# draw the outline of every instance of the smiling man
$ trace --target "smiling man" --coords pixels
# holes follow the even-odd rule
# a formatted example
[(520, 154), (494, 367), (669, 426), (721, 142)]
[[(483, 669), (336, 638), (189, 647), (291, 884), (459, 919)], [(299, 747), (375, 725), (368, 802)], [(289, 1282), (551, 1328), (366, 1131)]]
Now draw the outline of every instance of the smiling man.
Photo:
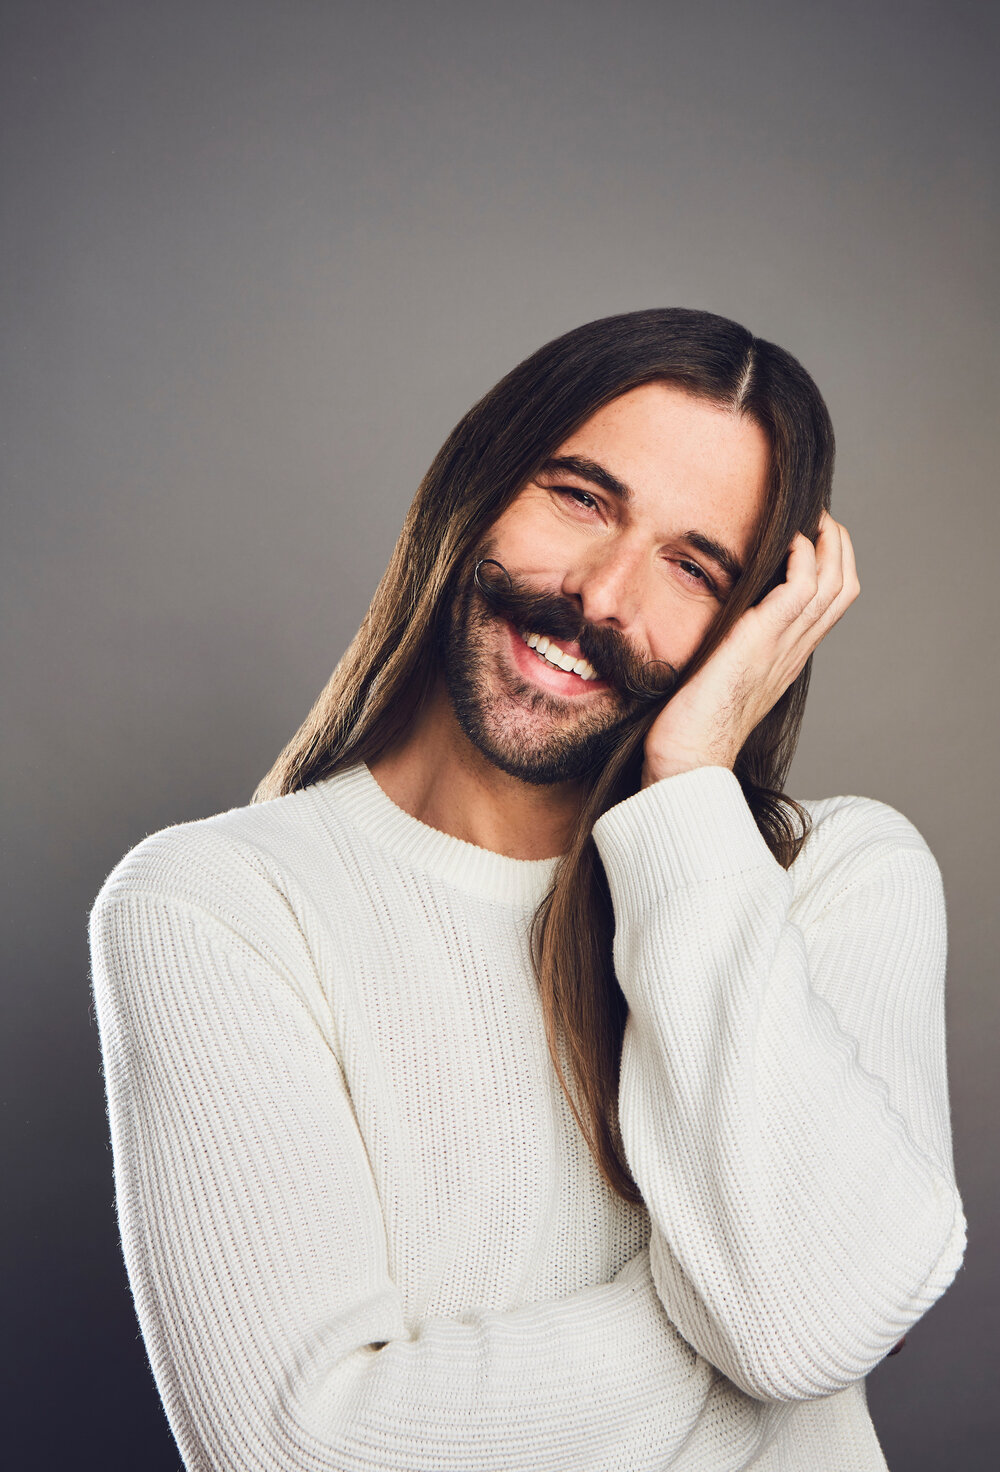
[[(417, 717), (406, 741), (376, 767), (379, 781), (412, 812), (447, 791), (449, 803), (472, 825), (462, 836), (524, 857), (561, 852), (579, 809), (579, 790), (569, 784), (590, 774), (637, 705), (621, 696), (641, 682), (644, 667), (652, 693), (667, 693), (702, 643), (737, 582), (765, 510), (769, 459), (766, 435), (755, 420), (658, 380), (636, 387), (597, 410), (539, 469), (494, 523), (451, 606), (443, 648), (443, 683)], [(490, 792), (503, 793), (496, 820), (510, 823), (512, 802), (526, 809), (527, 829), (515, 840), (484, 830), (494, 819)], [(543, 791), (524, 791), (498, 777), (498, 769)], [(418, 816), (454, 832), (454, 815), (438, 823), (430, 807)]]
[(263, 1472), (362, 1469), (647, 1469), (870, 1472), (886, 1467), (865, 1404), (865, 1378), (947, 1288), (962, 1261), (966, 1227), (952, 1166), (943, 1027), (944, 920), (938, 867), (912, 824), (882, 803), (848, 796), (799, 804), (784, 794), (814, 650), (859, 592), (850, 536), (828, 513), (834, 439), (817, 387), (790, 355), (713, 314), (662, 309), (592, 322), (532, 354), (462, 419), (425, 477), (363, 626), (310, 715), (248, 806), (147, 837), (110, 874), (91, 913), (91, 941), (124, 1251), (151, 1365), (187, 1467)]

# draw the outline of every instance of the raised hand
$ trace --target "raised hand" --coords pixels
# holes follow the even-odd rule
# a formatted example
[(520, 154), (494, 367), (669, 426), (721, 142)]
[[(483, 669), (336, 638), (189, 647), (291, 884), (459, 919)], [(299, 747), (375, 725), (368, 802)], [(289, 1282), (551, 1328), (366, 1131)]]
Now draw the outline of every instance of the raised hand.
[(815, 544), (798, 532), (790, 547), (785, 581), (743, 614), (704, 666), (669, 700), (647, 733), (642, 785), (708, 764), (732, 767), (747, 737), (802, 670), (809, 656), (860, 593), (852, 543), (845, 527), (824, 511)]

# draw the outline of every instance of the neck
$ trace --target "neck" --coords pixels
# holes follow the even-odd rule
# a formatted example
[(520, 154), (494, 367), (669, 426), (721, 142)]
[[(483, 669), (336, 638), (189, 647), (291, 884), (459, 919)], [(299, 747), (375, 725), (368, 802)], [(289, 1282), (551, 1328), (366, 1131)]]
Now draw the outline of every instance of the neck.
[(438, 682), (403, 741), (368, 764), (382, 790), (402, 809), (433, 828), (508, 857), (523, 859), (552, 858), (566, 852), (578, 815), (584, 789), (578, 781), (536, 786), (509, 775), (494, 765), (468, 740), (458, 723), (442, 682)]

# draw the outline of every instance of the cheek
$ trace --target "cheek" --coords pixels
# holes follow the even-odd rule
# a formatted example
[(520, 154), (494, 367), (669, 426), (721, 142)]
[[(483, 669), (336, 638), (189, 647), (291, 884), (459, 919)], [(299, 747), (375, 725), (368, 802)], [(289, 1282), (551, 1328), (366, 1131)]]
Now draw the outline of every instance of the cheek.
[(577, 544), (572, 527), (558, 524), (548, 501), (536, 496), (525, 495), (511, 506), (495, 523), (488, 538), (493, 555), (513, 572), (557, 586), (572, 562)]
[(718, 615), (718, 605), (701, 598), (693, 598), (678, 592), (662, 594), (656, 601), (658, 605), (654, 618), (646, 620), (645, 627), (646, 640), (652, 658), (666, 660), (678, 669), (686, 664), (699, 649)]

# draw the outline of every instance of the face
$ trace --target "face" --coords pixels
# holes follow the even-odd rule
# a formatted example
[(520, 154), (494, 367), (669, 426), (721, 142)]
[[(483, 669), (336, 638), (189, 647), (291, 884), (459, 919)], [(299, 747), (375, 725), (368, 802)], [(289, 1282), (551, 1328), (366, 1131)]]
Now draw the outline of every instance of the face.
[(465, 733), (494, 764), (527, 782), (548, 783), (579, 778), (599, 762), (623, 727), (642, 707), (634, 686), (645, 671), (664, 696), (701, 645), (745, 564), (765, 505), (769, 445), (759, 425), (662, 382), (633, 389), (599, 410), (568, 438), (500, 516), (476, 556), (496, 559), (481, 568), (480, 580), (499, 591), (495, 601), (481, 593), (469, 569), (453, 605), (442, 652), (445, 675), (454, 710)]

